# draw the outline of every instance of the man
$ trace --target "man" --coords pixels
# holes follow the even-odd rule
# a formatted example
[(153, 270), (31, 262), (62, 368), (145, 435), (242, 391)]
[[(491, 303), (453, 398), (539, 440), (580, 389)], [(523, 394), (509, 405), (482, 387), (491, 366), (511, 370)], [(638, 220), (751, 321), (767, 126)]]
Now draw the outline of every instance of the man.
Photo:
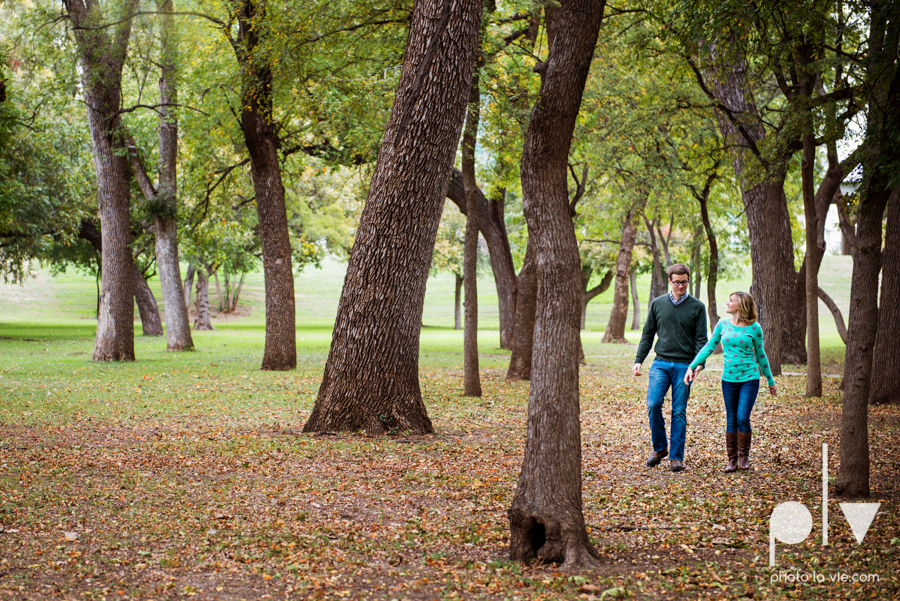
[[(656, 467), (668, 454), (671, 472), (683, 471), (684, 450), (686, 431), (686, 407), (691, 387), (683, 382), (686, 371), (690, 363), (708, 340), (704, 304), (689, 294), (690, 269), (682, 264), (674, 264), (668, 270), (668, 279), (671, 285), (671, 292), (652, 300), (633, 367), (633, 376), (639, 376), (642, 362), (648, 356), (655, 335), (658, 339), (655, 347), (656, 357), (649, 371), (647, 402), (653, 450), (645, 464), (649, 467)], [(671, 386), (672, 392), (671, 431), (671, 444), (667, 446), (666, 426), (662, 411), (663, 399)], [(700, 364), (698, 370), (703, 369), (706, 365)]]

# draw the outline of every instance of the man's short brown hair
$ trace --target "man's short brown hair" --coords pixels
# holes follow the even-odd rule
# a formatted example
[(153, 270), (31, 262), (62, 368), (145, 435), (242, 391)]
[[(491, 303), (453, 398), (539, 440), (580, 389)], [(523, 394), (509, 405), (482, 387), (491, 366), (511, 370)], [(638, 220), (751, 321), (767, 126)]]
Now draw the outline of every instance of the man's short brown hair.
[(690, 279), (690, 269), (685, 265), (680, 263), (671, 265), (668, 269), (668, 279), (671, 280), (672, 276), (676, 274), (683, 275), (687, 275)]

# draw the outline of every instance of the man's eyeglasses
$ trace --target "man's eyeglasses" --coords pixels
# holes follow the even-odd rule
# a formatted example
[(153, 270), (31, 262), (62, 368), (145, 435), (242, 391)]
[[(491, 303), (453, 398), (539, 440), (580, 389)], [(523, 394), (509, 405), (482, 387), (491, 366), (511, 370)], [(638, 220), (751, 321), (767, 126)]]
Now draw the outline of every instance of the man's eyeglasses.
[(688, 280), (670, 280), (671, 283), (675, 286), (687, 286), (690, 282), (689, 278)]

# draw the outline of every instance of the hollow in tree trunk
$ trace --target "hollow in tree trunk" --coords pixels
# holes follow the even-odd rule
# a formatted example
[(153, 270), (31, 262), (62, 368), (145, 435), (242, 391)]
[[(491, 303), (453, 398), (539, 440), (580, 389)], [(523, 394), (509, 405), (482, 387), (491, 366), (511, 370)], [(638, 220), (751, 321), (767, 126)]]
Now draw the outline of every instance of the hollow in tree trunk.
[(584, 523), (581, 495), (581, 452), (578, 371), (580, 287), (580, 259), (568, 202), (567, 183), (567, 156), (605, 4), (589, 0), (563, 0), (549, 59), (534, 69), (541, 75), (541, 89), (527, 133), (521, 164), (521, 181), (530, 242), (535, 246), (538, 287), (532, 377), (530, 389), (526, 445), (522, 468), (509, 512), (511, 559), (521, 561), (533, 556), (545, 561), (562, 562), (565, 569), (595, 565), (599, 556), (590, 544)]
[(371, 435), (392, 431), (433, 432), (433, 428), (422, 401), (418, 378), (419, 340), (425, 290), (439, 221), (462, 125), (472, 77), (481, 13), (481, 0), (462, 0), (452, 5), (448, 0), (419, 0), (413, 8), (403, 70), (350, 257), (328, 357), (317, 399), (304, 431), (364, 430)]
[(464, 396), (480, 397), (482, 393), (479, 371), (478, 346), (477, 259), (479, 227), (478, 189), (475, 177), (475, 149), (480, 111), (479, 77), (477, 73), (473, 76), (469, 96), (468, 112), (461, 142), (462, 170), (467, 203), (467, 210), (464, 246), (465, 317), (464, 340)]
[(243, 77), (242, 84), (240, 123), (250, 158), (250, 169), (254, 185), (264, 268), (266, 316), (266, 340), (261, 369), (279, 371), (294, 369), (297, 361), (296, 346), (294, 278), (292, 267), (292, 254), (285, 205), (285, 194), (278, 155), (279, 143), (273, 108), (273, 77), (269, 54), (258, 50), (261, 44), (260, 33), (266, 30), (257, 24), (266, 18), (263, 6), (258, 0), (237, 0), (239, 35), (235, 48)]
[(601, 342), (608, 343), (625, 342), (624, 330), (627, 319), (628, 305), (628, 295), (629, 273), (631, 269), (631, 263), (636, 235), (636, 229), (633, 212), (629, 209), (624, 218), (623, 227), (616, 264), (614, 298), (609, 320)]
[(883, 253), (880, 303), (877, 332), (874, 349), (872, 382), (869, 400), (870, 404), (900, 404), (900, 347), (897, 343), (900, 338), (900, 312), (895, 305), (900, 296), (900, 188), (895, 188), (892, 193), (888, 202), (887, 223)]

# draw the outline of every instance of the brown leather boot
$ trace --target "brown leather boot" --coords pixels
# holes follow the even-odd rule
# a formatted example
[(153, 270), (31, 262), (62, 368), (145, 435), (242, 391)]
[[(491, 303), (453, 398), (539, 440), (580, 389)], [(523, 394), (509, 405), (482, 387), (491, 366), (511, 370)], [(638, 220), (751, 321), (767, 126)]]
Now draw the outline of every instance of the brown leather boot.
[(745, 433), (737, 432), (738, 458), (738, 468), (741, 470), (750, 470), (749, 455), (751, 444), (751, 433)]
[(724, 470), (726, 473), (735, 472), (738, 468), (738, 452), (737, 433), (726, 433), (725, 435), (727, 456), (728, 461)]

